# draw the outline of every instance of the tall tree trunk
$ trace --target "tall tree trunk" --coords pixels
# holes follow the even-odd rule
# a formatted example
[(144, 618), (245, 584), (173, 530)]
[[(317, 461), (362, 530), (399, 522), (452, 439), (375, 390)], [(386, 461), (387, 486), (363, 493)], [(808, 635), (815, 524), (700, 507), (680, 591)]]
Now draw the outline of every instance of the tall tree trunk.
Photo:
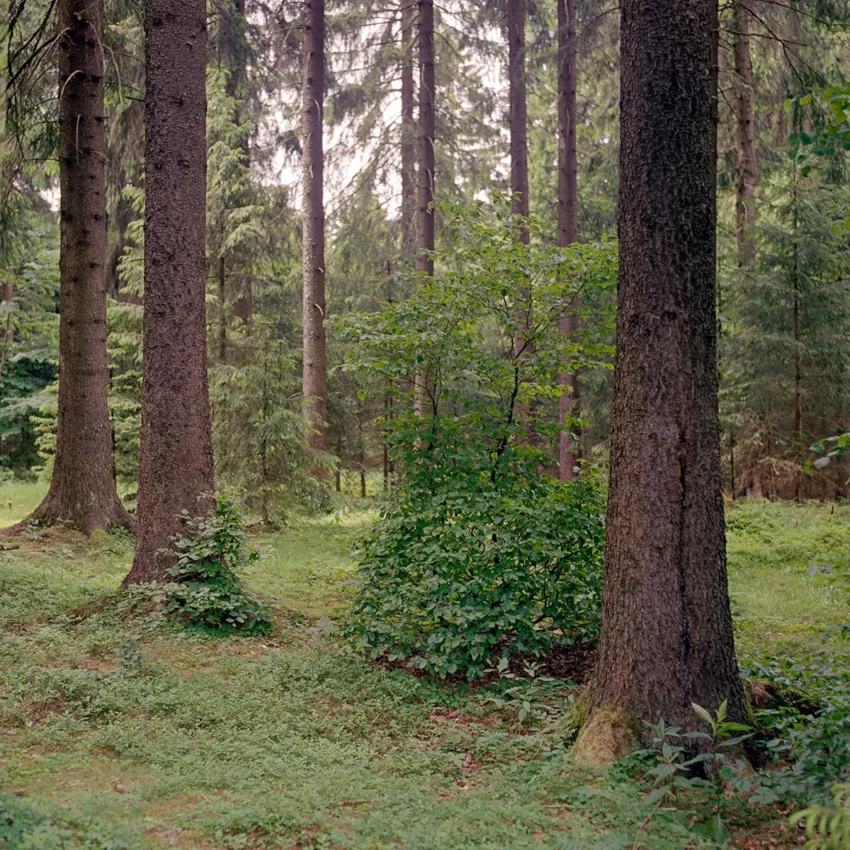
[(303, 103), (303, 320), (303, 392), (307, 422), (310, 428), (309, 443), (313, 449), (324, 451), (327, 447), (326, 411), (327, 407), (327, 370), (325, 316), (325, 247), (323, 191), (323, 121), (325, 21), (324, 16), (324, 0), (305, 0)]
[(803, 449), (803, 417), (802, 384), (801, 334), (800, 323), (800, 271), (798, 241), (798, 197), (796, 181), (797, 177), (795, 172), (792, 190), (793, 218), (793, 251), (792, 268), (793, 290), (793, 339), (794, 361), (794, 437), (797, 451)]
[[(418, 24), (419, 70), (419, 138), (417, 236), (416, 271), (433, 276), (434, 264), (431, 254), (435, 243), (435, 213), (432, 207), (435, 189), (435, 100), (434, 7), (433, 0), (418, 0), (419, 19)], [(418, 415), (424, 415), (428, 402), (428, 375), (417, 374), (414, 379), (415, 387), (415, 408)]]
[(690, 704), (696, 703), (713, 712), (728, 697), (730, 719), (743, 722), (747, 715), (736, 659), (727, 582), (724, 517), (719, 452), (715, 306), (717, 0), (621, 0), (622, 73), (619, 226), (620, 252), (617, 323), (618, 348), (612, 409), (611, 468), (599, 665), (590, 695), (590, 715), (574, 747), (577, 759), (600, 763), (620, 757), (638, 738), (647, 738), (645, 722), (665, 721), (691, 731), (699, 723)]
[(61, 236), (60, 259), (60, 357), (56, 455), (48, 494), (31, 517), (41, 522), (70, 522), (87, 534), (119, 524), (129, 527), (133, 524), (119, 500), (112, 474), (112, 442), (107, 397), (108, 393), (106, 275), (107, 247), (105, 173), (103, 14), (103, 0), (63, 0), (59, 5), (59, 102), (60, 218)]
[[(223, 11), (219, 32), (222, 54), (227, 66), (227, 76), (224, 93), (229, 97), (237, 100), (244, 95), (243, 84), (247, 76), (248, 56), (248, 45), (246, 37), (246, 0), (229, 0)], [(250, 275), (238, 283), (238, 290), (233, 294), (225, 276), (221, 293), (222, 323), (221, 333), (223, 334), (225, 351), (227, 347), (227, 321), (230, 310), (248, 326), (253, 322), (253, 289)], [(247, 135), (243, 138), (242, 148), (244, 160), (247, 165), (250, 157), (249, 142)], [(234, 120), (237, 124), (243, 120), (243, 104), (238, 102), (234, 112)], [(228, 307), (227, 299), (232, 297), (232, 308)], [(223, 265), (222, 272), (227, 271)]]
[[(529, 211), (526, 74), (525, 65), (525, 0), (507, 0), (507, 24), (509, 48), (509, 111), (512, 211), (515, 215), (528, 217)], [(529, 244), (529, 234), (527, 228), (520, 227), (520, 241), (524, 244)]]
[(142, 395), (138, 519), (135, 559), (125, 585), (164, 579), (173, 560), (165, 551), (170, 537), (182, 530), (181, 511), (194, 516), (207, 511), (214, 484), (211, 420), (207, 382), (207, 347), (205, 301), (206, 279), (206, 97), (205, 86), (207, 23), (205, 0), (146, 0), (144, 11), (146, 81), (145, 118), (146, 151), (145, 186), (146, 211)]
[(415, 97), (413, 28), (414, 24), (414, 0), (402, 0), (402, 25), (401, 32), (402, 52), (401, 115), (401, 173), (402, 195), (401, 217), (402, 227), (402, 256), (412, 258), (416, 252), (416, 129), (414, 110)]
[[(577, 116), (576, 73), (576, 21), (575, 0), (558, 0), (558, 124), (559, 128), (558, 153), (558, 246), (566, 247), (578, 241), (576, 120)], [(576, 415), (580, 397), (578, 375), (569, 369), (560, 378), (565, 390), (559, 401), (559, 416), (561, 428), (559, 439), (559, 477), (562, 482), (574, 477), (577, 458), (577, 445), (569, 430), (570, 418)], [(573, 337), (578, 329), (578, 316), (571, 312), (560, 320), (559, 331), (566, 336)]]
[(755, 121), (753, 103), (753, 79), (750, 52), (750, 14), (743, 4), (734, 2), (734, 50), (736, 77), (736, 90), (735, 99), (737, 142), (736, 186), (736, 229), (740, 266), (744, 268), (752, 264), (755, 257), (755, 242), (753, 229), (756, 219), (755, 189), (757, 180), (755, 145)]

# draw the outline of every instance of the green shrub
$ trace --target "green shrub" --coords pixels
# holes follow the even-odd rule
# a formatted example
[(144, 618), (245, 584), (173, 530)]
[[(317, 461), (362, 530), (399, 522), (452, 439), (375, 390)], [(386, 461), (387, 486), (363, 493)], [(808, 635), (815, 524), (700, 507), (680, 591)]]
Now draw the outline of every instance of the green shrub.
[(265, 634), (271, 631), (271, 613), (245, 586), (238, 572), (245, 564), (257, 560), (259, 555), (248, 547), (244, 521), (231, 497), (226, 494), (219, 494), (214, 508), (207, 516), (190, 519), (186, 516), (187, 534), (173, 539), (172, 544), (178, 558), (170, 572), (175, 582), (167, 587), (165, 611), (187, 624), (215, 630), (237, 630), (250, 634)]
[(523, 654), (540, 656), (557, 643), (592, 642), (598, 634), (604, 538), (602, 489), (585, 477), (565, 485), (543, 476), (510, 476), (494, 485), (489, 478), (458, 474), (435, 493), (409, 485), (400, 489), (361, 544), (358, 594), (346, 630), (371, 656), (406, 661), (412, 666), (442, 676), (464, 673), (470, 679), (480, 676), (499, 655)]

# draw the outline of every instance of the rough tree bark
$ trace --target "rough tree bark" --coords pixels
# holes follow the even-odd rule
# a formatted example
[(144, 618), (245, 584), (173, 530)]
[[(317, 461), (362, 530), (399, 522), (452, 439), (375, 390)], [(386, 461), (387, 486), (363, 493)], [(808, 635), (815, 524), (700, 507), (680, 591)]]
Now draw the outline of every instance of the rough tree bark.
[[(576, 121), (577, 113), (576, 72), (576, 21), (575, 0), (558, 0), (558, 124), (559, 128), (558, 151), (558, 246), (566, 247), (578, 241)], [(561, 482), (574, 478), (574, 471), (578, 455), (576, 444), (567, 428), (570, 417), (574, 415), (580, 400), (578, 376), (574, 371), (566, 371), (561, 377), (561, 384), (566, 388), (559, 402), (559, 419), (561, 427), (559, 442), (559, 475)], [(558, 330), (566, 336), (573, 337), (578, 329), (578, 317), (572, 312), (561, 319)]]
[[(432, 206), (435, 188), (435, 126), (434, 7), (433, 0), (418, 0), (419, 19), (418, 24), (419, 74), (418, 203), (417, 213), (416, 271), (433, 276), (434, 264), (431, 254), (435, 243), (435, 214)], [(428, 402), (428, 375), (417, 374), (414, 378), (415, 388), (414, 404), (417, 415), (424, 415)]]
[(309, 441), (312, 448), (323, 451), (327, 448), (326, 414), (327, 410), (327, 371), (325, 313), (325, 230), (323, 195), (323, 120), (325, 23), (324, 0), (305, 0), (305, 24), (303, 48), (304, 67), (303, 88), (303, 253), (303, 390), (305, 415), (310, 428)]
[(65, 522), (78, 526), (86, 534), (118, 524), (132, 528), (132, 522), (120, 502), (112, 473), (112, 437), (107, 399), (108, 387), (107, 341), (107, 245), (105, 181), (104, 58), (101, 40), (103, 21), (103, 0), (63, 0), (59, 5), (59, 57), (60, 263), (60, 363), (56, 455), (48, 494), (30, 518), (43, 523)]
[(401, 218), (402, 226), (402, 253), (405, 258), (413, 258), (416, 252), (416, 124), (414, 112), (415, 95), (413, 37), (414, 15), (414, 0), (402, 0), (402, 27), (401, 32), (402, 58), (401, 117), (401, 174), (402, 196)]
[(736, 179), (736, 230), (740, 267), (745, 268), (753, 263), (756, 249), (753, 229), (756, 219), (755, 191), (757, 180), (757, 172), (755, 148), (755, 121), (753, 103), (753, 79), (750, 52), (750, 12), (739, 2), (734, 2), (734, 52), (736, 76), (736, 92), (735, 97), (737, 148)]
[(206, 101), (205, 84), (207, 25), (205, 0), (146, 0), (144, 11), (146, 83), (145, 116), (146, 152), (145, 185), (145, 278), (143, 338), (143, 378), (137, 539), (134, 563), (125, 585), (164, 579), (173, 559), (165, 552), (171, 536), (181, 531), (181, 511), (194, 516), (207, 511), (214, 484), (211, 420), (207, 383), (207, 348), (205, 302), (206, 272)]
[(646, 734), (645, 722), (664, 721), (687, 729), (695, 728), (694, 701), (712, 712), (728, 697), (730, 719), (745, 721), (747, 712), (735, 654), (727, 581), (719, 447), (715, 313), (716, 43), (718, 28), (716, 0), (621, 0), (621, 175), (619, 216), (620, 260), (617, 323), (618, 348), (612, 414), (611, 470), (601, 636), (595, 681), (588, 693), (589, 715), (574, 748), (577, 759), (599, 763), (615, 759)]

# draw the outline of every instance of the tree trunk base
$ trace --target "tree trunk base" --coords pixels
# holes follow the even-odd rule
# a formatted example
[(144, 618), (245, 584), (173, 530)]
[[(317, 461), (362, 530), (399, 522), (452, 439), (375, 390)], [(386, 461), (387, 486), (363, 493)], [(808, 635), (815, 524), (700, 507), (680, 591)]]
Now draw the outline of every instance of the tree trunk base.
[(573, 759), (581, 765), (594, 768), (602, 767), (617, 761), (633, 749), (640, 740), (635, 728), (636, 722), (632, 713), (625, 709), (608, 706), (601, 706), (590, 710), (580, 729), (572, 750)]
[(51, 526), (60, 523), (78, 529), (89, 538), (98, 530), (105, 532), (115, 527), (121, 527), (135, 533), (135, 519), (126, 510), (117, 497), (111, 503), (107, 509), (92, 510), (80, 505), (72, 506), (65, 504), (63, 500), (50, 492), (32, 514), (16, 526), (22, 528), (32, 521), (45, 526)]

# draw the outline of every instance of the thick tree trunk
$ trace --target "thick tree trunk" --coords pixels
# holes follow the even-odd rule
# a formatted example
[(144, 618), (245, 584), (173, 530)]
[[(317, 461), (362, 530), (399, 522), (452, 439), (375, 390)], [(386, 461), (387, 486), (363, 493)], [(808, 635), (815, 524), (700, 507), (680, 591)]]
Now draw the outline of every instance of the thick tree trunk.
[(645, 723), (660, 720), (692, 730), (697, 724), (692, 702), (713, 711), (728, 697), (730, 719), (745, 721), (747, 712), (735, 654), (726, 571), (724, 515), (719, 454), (715, 306), (716, 44), (718, 25), (716, 0), (622, 0), (621, 178), (619, 212), (620, 264), (617, 322), (618, 346), (612, 414), (611, 470), (601, 636), (595, 682), (589, 693), (591, 713), (576, 742), (576, 757), (591, 763), (617, 759), (637, 739), (647, 737)]
[[(576, 72), (576, 21), (575, 0), (558, 0), (558, 122), (559, 129), (558, 160), (558, 246), (566, 247), (578, 241), (576, 120), (577, 116)], [(559, 475), (561, 482), (574, 478), (574, 471), (578, 455), (576, 442), (571, 436), (569, 419), (576, 415), (580, 398), (578, 376), (575, 372), (567, 370), (561, 377), (561, 384), (566, 388), (559, 402), (559, 417), (561, 428), (559, 443)], [(559, 331), (566, 336), (573, 337), (578, 329), (578, 317), (569, 313), (560, 320)]]
[(205, 0), (146, 0), (144, 12), (146, 80), (145, 121), (146, 147), (145, 185), (146, 195), (143, 351), (144, 355), (137, 538), (134, 563), (125, 585), (164, 579), (173, 560), (165, 553), (170, 537), (181, 531), (181, 511), (194, 516), (206, 512), (214, 486), (211, 420), (207, 383), (205, 218), (206, 214), (206, 104), (205, 81), (207, 24)]
[(325, 247), (323, 191), (323, 121), (325, 21), (324, 16), (324, 0), (305, 0), (303, 104), (303, 306), (303, 390), (305, 415), (310, 428), (309, 441), (312, 448), (323, 451), (327, 448), (326, 411), (327, 407), (327, 370), (325, 316)]
[[(435, 189), (435, 98), (434, 7), (433, 0), (418, 0), (419, 19), (418, 25), (419, 74), (418, 205), (417, 214), (416, 271), (433, 276), (434, 264), (431, 254), (435, 244), (435, 213), (432, 207)], [(428, 375), (418, 374), (414, 377), (415, 391), (414, 405), (416, 414), (423, 417), (429, 405)]]
[(60, 259), (60, 359), (56, 454), (49, 492), (31, 518), (43, 523), (65, 522), (79, 526), (86, 535), (118, 523), (131, 528), (132, 522), (120, 502), (112, 474), (112, 440), (107, 399), (108, 387), (106, 286), (107, 233), (106, 226), (104, 100), (104, 58), (102, 44), (103, 0), (64, 0), (59, 5), (59, 102), (60, 218), (61, 236)]
[(401, 31), (402, 51), (401, 124), (401, 168), (402, 202), (401, 212), (402, 230), (402, 253), (404, 257), (413, 258), (416, 252), (416, 124), (414, 112), (415, 95), (413, 30), (414, 22), (414, 0), (402, 0), (402, 27)]
[(757, 181), (755, 146), (755, 121), (753, 103), (753, 79), (750, 52), (750, 14), (740, 2), (734, 2), (734, 50), (736, 77), (736, 93), (735, 97), (737, 142), (736, 186), (736, 229), (739, 257), (739, 265), (743, 268), (751, 265), (755, 257), (755, 242), (753, 229), (756, 219), (755, 189)]

